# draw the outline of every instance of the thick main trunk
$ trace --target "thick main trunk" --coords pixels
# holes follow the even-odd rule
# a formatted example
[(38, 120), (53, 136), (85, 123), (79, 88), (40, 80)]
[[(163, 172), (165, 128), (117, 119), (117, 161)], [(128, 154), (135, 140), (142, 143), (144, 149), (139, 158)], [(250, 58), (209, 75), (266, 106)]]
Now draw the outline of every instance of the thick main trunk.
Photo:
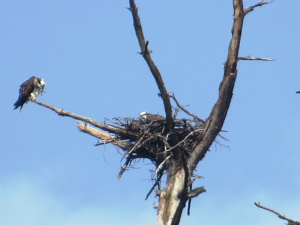
[(184, 187), (185, 179), (185, 172), (183, 168), (181, 168), (176, 171), (173, 169), (169, 168), (169, 171), (167, 171), (167, 181), (166, 185), (164, 189), (160, 194), (160, 198), (159, 203), (157, 221), (157, 225), (177, 225), (179, 224), (183, 208), (184, 208), (187, 200), (186, 195), (186, 188)]

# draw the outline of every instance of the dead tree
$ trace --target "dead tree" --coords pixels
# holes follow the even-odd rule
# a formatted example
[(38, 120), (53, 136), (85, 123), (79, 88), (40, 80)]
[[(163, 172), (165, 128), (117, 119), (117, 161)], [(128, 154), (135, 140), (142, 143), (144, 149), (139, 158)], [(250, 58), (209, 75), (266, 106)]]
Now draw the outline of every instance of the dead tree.
[[(167, 91), (159, 70), (156, 66), (151, 57), (151, 51), (148, 49), (149, 43), (144, 36), (141, 22), (136, 5), (134, 0), (129, 0), (130, 7), (128, 8), (132, 15), (134, 28), (138, 41), (141, 50), (140, 53), (145, 60), (157, 84), (159, 91), (159, 95), (162, 99), (165, 111), (165, 118), (161, 117), (150, 120), (144, 117), (134, 118), (114, 118), (110, 121), (104, 123), (100, 123), (92, 119), (74, 114), (34, 100), (35, 103), (55, 111), (58, 115), (71, 117), (78, 120), (78, 129), (101, 140), (95, 145), (101, 145), (106, 143), (110, 143), (122, 149), (125, 162), (118, 176), (119, 180), (127, 168), (138, 159), (148, 159), (154, 164), (156, 169), (154, 173), (156, 177), (156, 181), (146, 197), (156, 188), (156, 194), (160, 200), (157, 209), (157, 224), (162, 225), (175, 225), (180, 223), (182, 212), (188, 202), (188, 214), (191, 199), (206, 191), (203, 187), (192, 188), (194, 172), (198, 163), (202, 160), (222, 128), (230, 105), (237, 73), (237, 65), (239, 60), (261, 60), (268, 61), (271, 59), (250, 57), (239, 57), (239, 49), (242, 32), (244, 17), (256, 7), (272, 2), (265, 2), (262, 0), (259, 3), (244, 9), (242, 0), (233, 0), (234, 17), (233, 15), (232, 37), (229, 45), (227, 58), (224, 65), (224, 73), (223, 78), (219, 86), (219, 96), (207, 119), (204, 120), (182, 107), (173, 94)], [(176, 114), (179, 111), (186, 113), (186, 118), (177, 118)], [(166, 177), (165, 187), (161, 188), (161, 179), (164, 174)], [(171, 100), (174, 100), (176, 106), (172, 107)]]

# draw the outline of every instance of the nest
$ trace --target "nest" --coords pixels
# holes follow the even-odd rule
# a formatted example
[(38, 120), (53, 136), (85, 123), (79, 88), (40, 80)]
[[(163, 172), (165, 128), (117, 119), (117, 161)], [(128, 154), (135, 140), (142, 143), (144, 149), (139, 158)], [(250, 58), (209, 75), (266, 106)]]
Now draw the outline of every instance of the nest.
[(178, 142), (174, 147), (169, 144), (171, 132), (167, 132), (166, 126), (167, 124), (165, 119), (155, 120), (150, 121), (140, 117), (139, 119), (131, 118), (113, 118), (113, 123), (119, 127), (121, 127), (126, 130), (125, 134), (116, 134), (116, 138), (120, 140), (128, 140), (133, 146), (130, 150), (126, 150), (125, 156), (130, 159), (143, 158), (147, 158), (157, 165), (163, 162), (166, 158), (172, 154), (172, 150), (176, 148), (188, 155), (192, 152), (198, 141), (202, 132), (203, 122), (196, 118), (192, 119), (174, 119), (174, 129), (177, 136)]

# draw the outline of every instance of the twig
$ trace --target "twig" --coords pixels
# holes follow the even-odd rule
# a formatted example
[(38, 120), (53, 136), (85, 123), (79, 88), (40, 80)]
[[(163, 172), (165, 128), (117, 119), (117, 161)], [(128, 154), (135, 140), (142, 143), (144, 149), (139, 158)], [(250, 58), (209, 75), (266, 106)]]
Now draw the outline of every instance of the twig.
[(228, 149), (229, 149), (231, 148), (227, 145), (225, 145), (220, 142), (216, 139), (215, 138), (215, 142), (214, 140), (216, 149), (218, 144), (219, 145), (222, 147), (220, 148), (224, 147)]
[(248, 56), (246, 57), (238, 57), (238, 60), (253, 60), (268, 61), (273, 61), (276, 59), (263, 58), (259, 58)]
[(145, 200), (147, 200), (150, 195), (154, 189), (156, 187), (154, 186), (159, 186), (161, 178), (162, 178), (163, 174), (163, 170), (162, 170), (157, 174), (157, 178), (156, 181), (146, 196)]
[(180, 105), (174, 94), (174, 93), (168, 95), (175, 101), (175, 102), (179, 108), (187, 114), (195, 118), (203, 123), (205, 122), (205, 121), (192, 113), (187, 110), (182, 106)]
[(168, 138), (170, 134), (169, 132), (166, 136), (165, 138), (164, 136), (157, 134), (151, 134), (151, 136), (156, 137), (158, 137), (162, 141), (164, 145), (165, 151), (168, 149), (166, 148), (170, 148), (170, 146), (168, 142)]
[(244, 9), (244, 16), (250, 12), (254, 10), (255, 7), (261, 6), (267, 4), (271, 3), (275, 0), (267, 1), (269, 2), (264, 2), (264, 0), (261, 0), (260, 2), (256, 4)]
[(121, 168), (120, 173), (119, 171), (118, 178), (116, 179), (120, 180), (123, 174), (127, 168), (128, 164), (130, 163), (131, 159), (130, 157), (127, 157), (126, 162), (124, 164)]
[(199, 175), (193, 174), (190, 176), (200, 179), (204, 178), (204, 177)]
[(146, 134), (145, 132), (140, 139), (139, 138), (138, 142), (136, 142), (132, 149), (129, 150), (131, 151), (126, 152), (122, 158), (121, 160), (122, 162), (122, 160), (127, 154), (130, 155), (139, 147), (141, 146), (149, 139), (145, 139), (147, 140), (145, 141), (140, 145), (140, 144), (144, 138)]
[(166, 151), (170, 151), (177, 147), (178, 146), (185, 141), (188, 137), (197, 132), (202, 131), (204, 130), (202, 129), (199, 129), (195, 130), (189, 133), (187, 136), (174, 146), (166, 150)]
[[(218, 134), (219, 137), (227, 141), (230, 141), (222, 135)], [(226, 131), (220, 130), (223, 132), (228, 132)]]
[(174, 155), (172, 154), (170, 155), (164, 159), (162, 163), (160, 163), (160, 164), (155, 171), (155, 173), (158, 173), (161, 169), (166, 161), (171, 157)]
[(275, 211), (264, 206), (263, 206), (259, 203), (254, 202), (254, 204), (258, 207), (266, 210), (271, 212), (275, 214), (281, 219), (288, 221), (290, 225), (300, 225), (300, 222), (292, 220), (286, 217)]
[[(139, 142), (135, 144), (129, 151), (130, 152), (125, 152), (125, 153), (122, 158), (121, 161), (122, 161), (124, 157), (128, 154), (128, 155), (132, 155), (136, 149), (137, 149), (145, 145), (152, 137), (151, 136), (149, 137), (140, 144), (140, 143), (142, 139), (142, 138), (138, 141)], [(149, 147), (149, 146), (150, 145), (146, 146)]]
[(118, 175), (118, 178), (116, 179), (120, 180), (123, 174), (127, 168), (129, 164), (130, 164), (132, 160), (136, 158), (135, 156), (131, 155), (129, 155), (126, 160), (126, 161), (123, 166), (122, 166), (120, 171)]

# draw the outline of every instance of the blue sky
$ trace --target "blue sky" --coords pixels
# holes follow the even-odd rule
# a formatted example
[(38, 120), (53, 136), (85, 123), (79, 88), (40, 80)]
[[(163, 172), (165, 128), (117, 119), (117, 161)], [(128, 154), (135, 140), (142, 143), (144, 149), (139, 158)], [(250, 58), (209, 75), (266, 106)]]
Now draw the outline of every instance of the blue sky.
[[(121, 157), (112, 145), (93, 147), (97, 139), (77, 131), (75, 120), (58, 116), (51, 111), (32, 103), (25, 105), (21, 112), (12, 110), (18, 95), (19, 85), (33, 75), (46, 79), (45, 94), (39, 100), (74, 113), (92, 118), (100, 122), (113, 117), (137, 117), (141, 111), (164, 114), (162, 101), (157, 96), (158, 90), (146, 64), (140, 55), (136, 53), (139, 49), (133, 28), (127, 1), (35, 1), (14, 1), (2, 0), (0, 10), (0, 75), (1, 111), (0, 186), (0, 223), (7, 225), (131, 224), (155, 224), (156, 214), (152, 204), (158, 201), (152, 194), (146, 202), (144, 199), (151, 186), (149, 169), (154, 169), (147, 161), (136, 164), (141, 168), (127, 171), (119, 182), (117, 178)], [(184, 210), (182, 224), (264, 224), (285, 224), (274, 215), (253, 206), (255, 201), (272, 208), (295, 220), (299, 220), (300, 202), (300, 140), (300, 96), (294, 93), (300, 89), (299, 62), (300, 37), (299, 26), (299, 1), (277, 1), (271, 4), (257, 8), (245, 17), (240, 56), (275, 58), (275, 62), (243, 61), (238, 64), (238, 76), (230, 109), (223, 129), (230, 132), (223, 134), (229, 141), (220, 140), (227, 148), (214, 144), (198, 166), (197, 173), (205, 178), (195, 183), (208, 191), (192, 201), (191, 216), (187, 217)], [(162, 74), (168, 91), (173, 91), (182, 105), (189, 105), (188, 109), (203, 119), (207, 118), (218, 96), (218, 89), (223, 73), (223, 68), (231, 35), (232, 17), (232, 1), (187, 1), (137, 1), (146, 39), (150, 41), (149, 49), (153, 50), (152, 57)], [(253, 0), (244, 0), (244, 6), (255, 4)]]

